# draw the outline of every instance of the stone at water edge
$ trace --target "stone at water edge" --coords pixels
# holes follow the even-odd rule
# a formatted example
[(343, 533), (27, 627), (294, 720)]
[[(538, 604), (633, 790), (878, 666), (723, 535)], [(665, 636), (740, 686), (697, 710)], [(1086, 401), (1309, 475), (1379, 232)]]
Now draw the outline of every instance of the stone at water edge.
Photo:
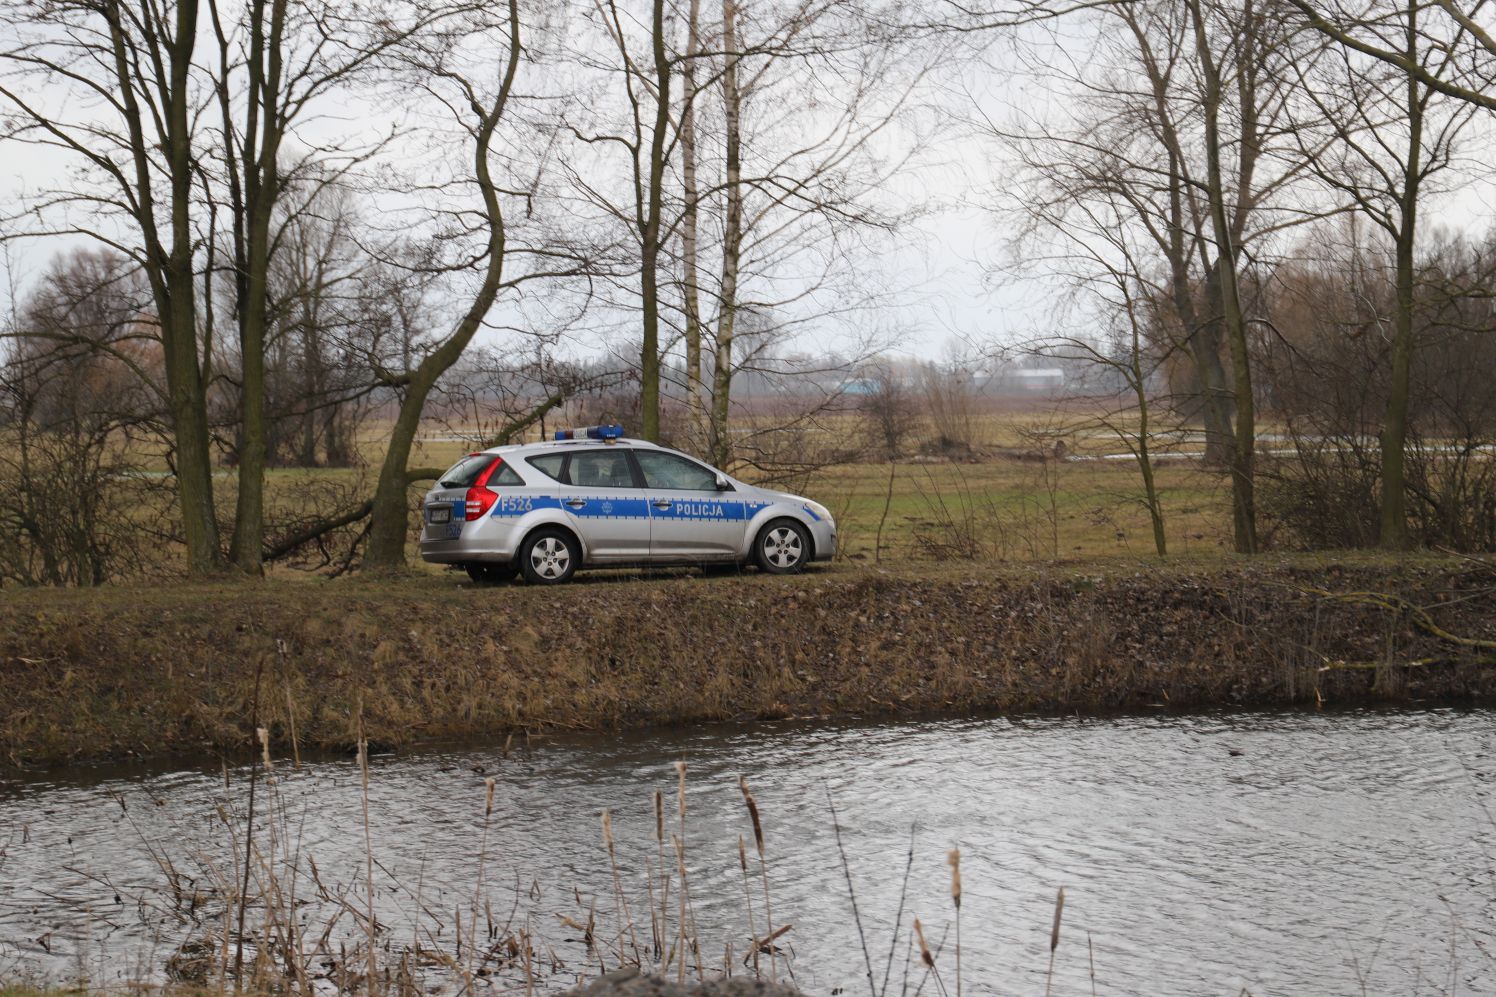
[(624, 968), (606, 974), (586, 985), (567, 992), (563, 997), (802, 997), (800, 990), (785, 984), (772, 984), (764, 980), (750, 977), (740, 977), (682, 984), (656, 975), (645, 974), (634, 968)]

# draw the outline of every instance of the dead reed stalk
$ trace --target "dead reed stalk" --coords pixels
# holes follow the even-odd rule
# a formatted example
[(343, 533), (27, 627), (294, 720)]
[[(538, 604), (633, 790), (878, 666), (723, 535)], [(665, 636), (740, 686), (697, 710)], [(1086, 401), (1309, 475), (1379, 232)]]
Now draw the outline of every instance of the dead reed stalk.
[[(746, 842), (741, 834), (738, 843), (738, 853), (745, 896), (745, 902), (750, 932), (750, 955), (753, 961), (755, 977), (759, 975), (757, 933), (754, 912), (754, 904), (751, 892), (750, 880), (746, 855)], [(745, 965), (748, 960), (745, 956)]]
[(1065, 893), (1064, 888), (1060, 887), (1057, 893), (1054, 910), (1050, 942), (1050, 953), (1046, 979), (1045, 996), (1049, 997), (1051, 990), (1056, 949), (1059, 943)]
[(866, 973), (872, 997), (880, 997), (874, 978), (874, 973), (865, 932), (857, 902), (848, 859), (842, 838), (839, 818), (828, 785), (826, 788), (827, 799), (832, 819), (833, 831), (853, 913), (854, 925), (857, 931), (863, 954)]
[(751, 819), (760, 866), (765, 907), (766, 929), (766, 938), (769, 939), (770, 979), (771, 983), (777, 982), (777, 969), (776, 950), (771, 942), (775, 936), (767, 871), (764, 835), (759, 809), (755, 798), (747, 785), (746, 778), (740, 775), (739, 786)]
[(619, 906), (620, 917), (622, 921), (618, 938), (619, 948), (618, 952), (619, 962), (623, 963), (623, 954), (621, 949), (623, 935), (626, 931), (630, 941), (636, 965), (643, 965), (639, 950), (632, 917), (630, 913), (616, 856), (616, 845), (613, 833), (611, 813), (609, 809), (603, 809), (601, 817), (602, 831), (609, 858), (616, 899)]
[(955, 910), (955, 948), (956, 994), (960, 997), (962, 990), (961, 957), (961, 901), (962, 889), (960, 869), (960, 848), (954, 848), (948, 853), (947, 860), (951, 868), (951, 894)]

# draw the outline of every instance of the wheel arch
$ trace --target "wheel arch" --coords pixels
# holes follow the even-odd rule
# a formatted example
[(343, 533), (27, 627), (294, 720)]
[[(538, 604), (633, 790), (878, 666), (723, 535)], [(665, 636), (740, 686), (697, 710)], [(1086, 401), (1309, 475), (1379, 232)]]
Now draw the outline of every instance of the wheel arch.
[(581, 553), (582, 564), (588, 560), (588, 548), (580, 533), (566, 521), (551, 518), (547, 518), (527, 525), (520, 532), (519, 539), (515, 546), (514, 560), (518, 563), (525, 545), (535, 533), (545, 530), (553, 530), (564, 533), (571, 538)]
[(786, 510), (779, 510), (763, 517), (751, 531), (748, 548), (749, 555), (752, 556), (763, 534), (776, 523), (787, 522), (795, 524), (803, 531), (808, 547), (805, 560), (807, 564), (814, 559), (816, 551), (816, 543), (813, 529), (810, 523)]

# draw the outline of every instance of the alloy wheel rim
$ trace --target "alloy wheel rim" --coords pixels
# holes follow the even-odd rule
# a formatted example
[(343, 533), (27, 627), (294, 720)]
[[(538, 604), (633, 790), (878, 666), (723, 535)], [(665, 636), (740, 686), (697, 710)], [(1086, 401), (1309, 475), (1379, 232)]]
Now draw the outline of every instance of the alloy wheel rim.
[(802, 551), (801, 541), (797, 533), (788, 527), (780, 527), (772, 531), (766, 536), (763, 547), (766, 558), (776, 567), (783, 568), (791, 567), (799, 561)]
[(570, 554), (566, 544), (554, 537), (546, 537), (536, 543), (532, 548), (530, 558), (531, 566), (540, 577), (554, 579), (564, 574), (569, 563)]

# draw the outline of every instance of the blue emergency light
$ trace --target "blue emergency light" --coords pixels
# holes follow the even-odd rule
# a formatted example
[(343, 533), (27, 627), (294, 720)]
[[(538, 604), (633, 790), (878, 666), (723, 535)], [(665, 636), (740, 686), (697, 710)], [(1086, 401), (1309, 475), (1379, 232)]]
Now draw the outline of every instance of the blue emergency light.
[(611, 442), (624, 436), (624, 429), (622, 425), (617, 423), (609, 423), (603, 425), (581, 428), (559, 430), (555, 432), (554, 439), (558, 441), (585, 439), (591, 439)]

